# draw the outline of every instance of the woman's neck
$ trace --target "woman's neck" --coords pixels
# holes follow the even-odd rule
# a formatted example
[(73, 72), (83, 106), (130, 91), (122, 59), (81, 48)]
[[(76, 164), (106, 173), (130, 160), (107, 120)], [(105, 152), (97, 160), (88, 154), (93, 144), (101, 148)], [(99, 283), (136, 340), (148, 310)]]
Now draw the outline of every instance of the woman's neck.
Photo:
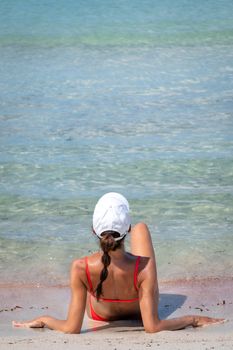
[(121, 260), (125, 258), (126, 254), (124, 246), (121, 246), (123, 247), (117, 249), (114, 251), (110, 251), (109, 254), (111, 258), (111, 259), (115, 260), (114, 259), (118, 260), (121, 259)]

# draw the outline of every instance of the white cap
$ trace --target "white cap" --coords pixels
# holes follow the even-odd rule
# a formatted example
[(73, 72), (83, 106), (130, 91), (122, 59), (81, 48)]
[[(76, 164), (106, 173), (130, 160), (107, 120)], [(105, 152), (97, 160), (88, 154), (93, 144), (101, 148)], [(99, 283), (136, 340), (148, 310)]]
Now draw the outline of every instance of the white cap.
[(102, 238), (101, 233), (108, 231), (114, 231), (119, 233), (121, 237), (113, 238), (117, 241), (123, 238), (127, 233), (130, 227), (131, 222), (129, 212), (129, 204), (126, 198), (120, 194), (115, 192), (111, 192), (102, 196), (97, 203), (94, 210), (93, 219), (93, 228), (96, 234), (100, 238)]

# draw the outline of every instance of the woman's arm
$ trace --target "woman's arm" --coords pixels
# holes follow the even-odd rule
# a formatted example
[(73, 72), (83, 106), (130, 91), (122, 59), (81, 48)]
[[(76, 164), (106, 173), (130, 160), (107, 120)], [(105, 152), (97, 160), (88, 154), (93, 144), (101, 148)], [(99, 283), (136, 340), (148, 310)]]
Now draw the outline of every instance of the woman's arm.
[(49, 316), (45, 316), (39, 317), (31, 321), (19, 322), (13, 321), (13, 327), (30, 328), (41, 328), (46, 327), (55, 330), (61, 331), (65, 333), (80, 333), (84, 316), (86, 304), (87, 291), (86, 287), (82, 281), (81, 276), (82, 269), (83, 265), (83, 261), (81, 259), (73, 262), (71, 269), (71, 301), (69, 307), (68, 315), (66, 320), (59, 320), (55, 318)]
[(158, 287), (156, 271), (156, 267), (154, 262), (151, 258), (141, 276), (141, 281), (139, 291), (139, 300), (142, 319), (144, 327), (146, 332), (153, 333), (165, 330), (176, 330), (183, 329), (190, 326), (197, 327), (216, 323), (220, 323), (224, 321), (224, 319), (219, 319), (194, 315), (180, 317), (172, 319), (164, 320), (160, 320), (158, 314)]
[(189, 316), (185, 316), (167, 320), (158, 320), (152, 324), (152, 326), (145, 330), (149, 333), (153, 333), (158, 332), (165, 330), (180, 330), (190, 326), (194, 327), (198, 327), (205, 326), (218, 323), (222, 323), (225, 321), (224, 319), (207, 317), (203, 316), (193, 315)]

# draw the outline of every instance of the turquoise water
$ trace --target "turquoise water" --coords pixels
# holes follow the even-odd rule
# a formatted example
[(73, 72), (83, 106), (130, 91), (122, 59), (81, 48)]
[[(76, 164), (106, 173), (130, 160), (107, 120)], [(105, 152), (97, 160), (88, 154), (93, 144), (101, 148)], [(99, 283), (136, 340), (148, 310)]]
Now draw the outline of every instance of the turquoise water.
[(0, 2), (0, 141), (1, 153), (0, 176), (0, 258), (1, 283), (31, 283), (52, 284), (67, 283), (70, 260), (96, 250), (96, 241), (91, 232), (91, 219), (94, 206), (99, 196), (108, 191), (120, 191), (130, 200), (133, 222), (146, 221), (151, 230), (157, 256), (160, 279), (232, 276), (233, 222), (233, 40), (233, 1), (130, 1), (39, 1), (12, 1)]
[(208, 43), (215, 44), (232, 43), (233, 30), (232, 25), (232, 19), (233, 5), (231, 0), (207, 0), (203, 1), (179, 0), (172, 1), (146, 0), (142, 2), (138, 0), (129, 1), (121, 0), (112, 0), (110, 4), (109, 0), (81, 0), (77, 1), (71, 0), (49, 1), (23, 0), (19, 1), (13, 0), (1, 0), (1, 7), (0, 42), (4, 45), (13, 44), (18, 45), (35, 46), (80, 45), (107, 45), (112, 46), (117, 45), (121, 46), (134, 45), (188, 45)]

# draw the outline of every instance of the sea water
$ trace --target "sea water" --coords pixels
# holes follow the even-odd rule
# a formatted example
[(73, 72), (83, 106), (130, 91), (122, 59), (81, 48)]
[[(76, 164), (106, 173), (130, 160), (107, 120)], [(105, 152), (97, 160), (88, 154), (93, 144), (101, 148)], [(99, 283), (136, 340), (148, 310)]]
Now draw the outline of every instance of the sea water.
[(92, 215), (95, 203), (103, 193), (115, 190), (125, 195), (130, 202), (132, 222), (144, 221), (149, 225), (156, 253), (160, 280), (205, 277), (231, 277), (233, 267), (233, 69), (233, 2), (229, 0), (216, 1), (164, 0), (127, 1), (85, 0), (38, 1), (34, 0), (0, 0), (0, 140), (1, 154), (0, 177), (0, 260), (1, 284), (44, 284), (55, 285), (68, 283), (69, 266), (72, 259), (86, 255), (98, 249), (98, 243), (91, 232)]

